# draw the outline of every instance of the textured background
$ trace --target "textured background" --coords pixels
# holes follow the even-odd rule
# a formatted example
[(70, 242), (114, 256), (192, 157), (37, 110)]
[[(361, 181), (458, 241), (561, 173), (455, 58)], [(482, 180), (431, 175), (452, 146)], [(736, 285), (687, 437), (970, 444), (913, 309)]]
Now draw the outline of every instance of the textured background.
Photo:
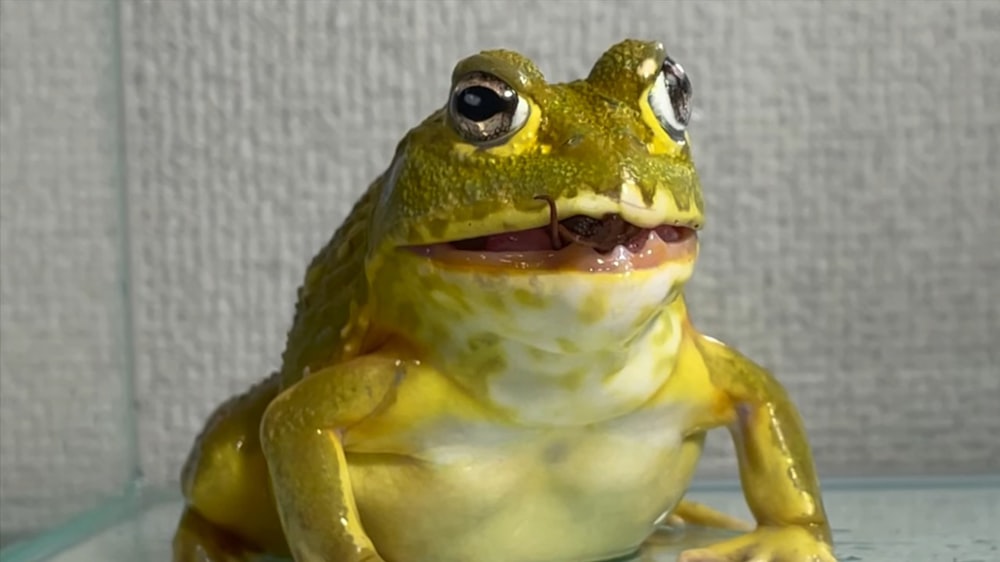
[[(802, 409), (823, 475), (982, 472), (1000, 470), (1000, 281), (1000, 110), (994, 96), (1000, 89), (1000, 2), (546, 2), (169, 1), (109, 2), (82, 0), (0, 0), (2, 87), (0, 353), (0, 529), (9, 536), (50, 522), (124, 483), (135, 463), (153, 484), (172, 481), (198, 427), (215, 404), (276, 366), (303, 265), (345, 215), (354, 197), (388, 161), (396, 139), (445, 100), (451, 66), (458, 58), (487, 47), (507, 46), (535, 58), (551, 80), (581, 76), (606, 47), (626, 36), (661, 39), (693, 76), (696, 100), (695, 146), (711, 215), (691, 298), (698, 324), (778, 372)], [(701, 467), (709, 474), (734, 475), (725, 434), (715, 435)], [(116, 192), (119, 127), (125, 142), (126, 199)], [(136, 451), (129, 446), (132, 431), (121, 424), (129, 404), (136, 405)], [(124, 264), (132, 313), (120, 297)], [(121, 82), (114, 66), (121, 41)], [(119, 374), (134, 363), (132, 380)]]

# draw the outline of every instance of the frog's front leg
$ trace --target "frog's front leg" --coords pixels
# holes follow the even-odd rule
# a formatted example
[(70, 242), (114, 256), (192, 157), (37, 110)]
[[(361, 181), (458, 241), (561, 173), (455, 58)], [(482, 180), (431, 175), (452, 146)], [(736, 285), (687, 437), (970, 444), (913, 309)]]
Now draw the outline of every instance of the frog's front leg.
[(746, 500), (757, 522), (757, 528), (749, 533), (707, 548), (686, 551), (679, 556), (681, 562), (734, 562), (748, 560), (763, 562), (834, 562), (831, 535), (820, 494), (819, 485), (802, 422), (784, 390), (771, 374), (734, 350), (708, 337), (698, 336), (698, 346), (712, 381), (728, 399), (727, 417), (737, 453), (741, 480)]
[(382, 560), (362, 527), (349, 477), (341, 436), (344, 429), (360, 421), (380, 408), (392, 394), (401, 372), (396, 360), (379, 357), (362, 357), (312, 373), (274, 399), (265, 413), (261, 427), (261, 441), (271, 477), (276, 502), (289, 547), (297, 562), (374, 562)]

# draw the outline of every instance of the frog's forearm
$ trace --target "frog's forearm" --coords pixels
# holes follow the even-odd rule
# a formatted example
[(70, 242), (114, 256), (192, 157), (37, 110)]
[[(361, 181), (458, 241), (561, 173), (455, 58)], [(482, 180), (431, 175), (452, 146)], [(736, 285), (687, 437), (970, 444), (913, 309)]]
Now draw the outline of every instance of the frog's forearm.
[(350, 562), (378, 559), (371, 541), (362, 528), (348, 474), (348, 468), (341, 440), (341, 430), (357, 422), (378, 409), (392, 389), (395, 379), (394, 361), (367, 357), (313, 373), (277, 397), (266, 410), (261, 428), (261, 440), (271, 476), (276, 502), (289, 544), (298, 562), (320, 562), (332, 559)]
[(814, 529), (821, 538), (829, 540), (829, 531), (820, 496), (818, 483), (800, 420), (789, 402), (782, 400), (769, 402), (747, 401), (738, 404), (736, 420), (731, 428), (738, 456), (741, 478), (747, 501), (760, 525), (799, 525)]
[(825, 542), (830, 542), (830, 532), (820, 494), (819, 485), (802, 421), (781, 385), (764, 369), (725, 345), (708, 338), (701, 338), (699, 346), (713, 380), (728, 396), (734, 410), (730, 428), (738, 458), (741, 479), (747, 502), (759, 525), (771, 526), (794, 525), (807, 528)]

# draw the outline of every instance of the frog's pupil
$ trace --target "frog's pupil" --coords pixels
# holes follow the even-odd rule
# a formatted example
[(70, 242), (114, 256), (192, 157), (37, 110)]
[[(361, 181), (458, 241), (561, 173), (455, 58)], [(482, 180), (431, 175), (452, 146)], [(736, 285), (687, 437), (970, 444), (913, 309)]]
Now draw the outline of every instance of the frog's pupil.
[(457, 106), (459, 113), (468, 119), (478, 122), (484, 121), (499, 113), (506, 111), (509, 103), (492, 89), (484, 86), (472, 86), (462, 91), (458, 97)]

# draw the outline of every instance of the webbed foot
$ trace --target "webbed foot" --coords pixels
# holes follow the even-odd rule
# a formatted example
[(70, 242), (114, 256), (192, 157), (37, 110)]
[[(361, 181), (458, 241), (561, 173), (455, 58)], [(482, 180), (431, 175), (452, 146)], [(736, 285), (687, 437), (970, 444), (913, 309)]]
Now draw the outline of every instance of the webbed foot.
[(837, 562), (830, 545), (818, 538), (808, 530), (801, 527), (790, 526), (786, 527), (760, 527), (750, 533), (707, 547), (683, 551), (678, 558), (678, 562)]

